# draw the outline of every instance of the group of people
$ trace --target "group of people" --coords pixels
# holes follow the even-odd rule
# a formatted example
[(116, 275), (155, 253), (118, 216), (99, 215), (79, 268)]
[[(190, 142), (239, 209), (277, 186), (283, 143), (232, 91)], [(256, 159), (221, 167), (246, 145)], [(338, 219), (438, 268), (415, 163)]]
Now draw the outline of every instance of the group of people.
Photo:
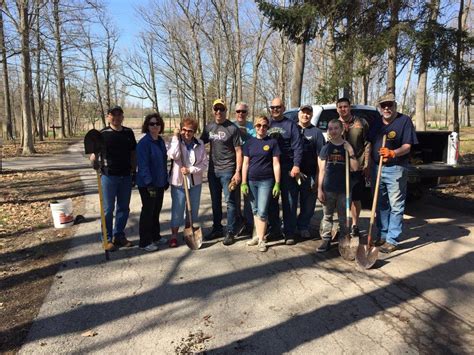
[[(211, 200), (213, 219), (212, 230), (204, 239), (211, 240), (223, 237), (223, 245), (233, 245), (237, 236), (252, 236), (246, 245), (257, 246), (259, 251), (266, 252), (268, 239), (283, 238), (285, 245), (294, 245), (298, 238), (308, 239), (313, 237), (309, 228), (318, 198), (323, 206), (323, 217), (320, 230), (323, 241), (316, 251), (325, 252), (331, 248), (334, 211), (338, 213), (340, 235), (345, 235), (345, 166), (350, 165), (352, 227), (349, 233), (359, 237), (359, 214), (366, 180), (372, 180), (373, 187), (380, 156), (384, 161), (377, 212), (378, 238), (375, 242), (383, 252), (391, 252), (396, 249), (401, 235), (406, 194), (408, 154), (412, 145), (418, 143), (411, 118), (397, 112), (394, 94), (386, 94), (377, 101), (382, 118), (370, 124), (362, 118), (352, 115), (350, 99), (340, 98), (336, 104), (339, 118), (329, 121), (326, 141), (321, 131), (311, 123), (313, 107), (305, 104), (298, 109), (298, 123), (285, 116), (285, 106), (280, 98), (273, 99), (270, 106), (270, 117), (256, 116), (252, 122), (247, 120), (249, 110), (246, 103), (240, 102), (235, 107), (235, 121), (227, 119), (227, 105), (221, 98), (214, 101), (212, 107), (214, 119), (204, 127), (200, 139), (195, 136), (199, 123), (193, 118), (184, 118), (167, 146), (162, 136), (165, 127), (163, 119), (157, 112), (146, 116), (142, 128), (144, 135), (137, 144), (132, 130), (123, 126), (123, 109), (117, 105), (108, 111), (109, 126), (101, 131), (106, 146), (101, 173), (108, 244), (107, 250), (134, 245), (125, 238), (124, 230), (128, 216), (132, 185), (137, 184), (142, 203), (139, 225), (139, 247), (147, 251), (156, 251), (159, 244), (169, 243), (170, 248), (178, 246), (179, 227), (191, 228), (190, 221), (198, 221), (203, 175), (206, 169)], [(160, 217), (165, 191), (171, 186), (172, 199), (171, 216), (171, 239), (162, 238), (160, 232)], [(227, 209), (227, 224), (225, 230), (222, 224), (222, 195)], [(185, 196), (188, 187), (192, 216), (188, 219)], [(208, 156), (205, 148), (206, 144), (210, 144)], [(385, 135), (387, 144), (381, 146)], [(168, 159), (172, 164), (168, 170)], [(92, 154), (91, 160), (98, 159)]]

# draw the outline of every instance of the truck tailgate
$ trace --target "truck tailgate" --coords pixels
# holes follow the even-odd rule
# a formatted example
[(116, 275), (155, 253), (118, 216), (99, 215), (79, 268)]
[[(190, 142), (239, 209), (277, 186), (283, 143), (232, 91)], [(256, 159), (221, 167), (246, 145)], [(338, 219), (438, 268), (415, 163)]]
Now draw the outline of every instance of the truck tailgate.
[(474, 175), (474, 166), (470, 165), (461, 165), (451, 166), (441, 162), (436, 163), (432, 163), (419, 165), (409, 167), (409, 176), (426, 177), (438, 177), (453, 176)]

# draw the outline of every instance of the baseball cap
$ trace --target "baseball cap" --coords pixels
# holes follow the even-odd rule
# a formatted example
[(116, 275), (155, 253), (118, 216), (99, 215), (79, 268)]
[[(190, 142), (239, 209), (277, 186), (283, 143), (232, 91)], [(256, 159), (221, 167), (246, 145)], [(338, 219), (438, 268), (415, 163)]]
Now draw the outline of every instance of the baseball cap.
[(213, 101), (212, 107), (216, 106), (217, 105), (221, 105), (225, 107), (223, 108), (227, 108), (225, 102), (221, 99), (217, 99)]
[(390, 93), (387, 93), (378, 98), (377, 103), (379, 106), (381, 103), (388, 102), (396, 102), (395, 95), (393, 93), (389, 92)]
[(125, 113), (124, 112), (121, 106), (115, 105), (117, 106), (114, 106), (108, 109), (108, 114), (110, 114), (114, 112), (115, 111), (120, 111), (121, 113)]
[(309, 109), (307, 110), (313, 111), (312, 105), (302, 105), (301, 107), (300, 105), (299, 111), (301, 111), (305, 109)]

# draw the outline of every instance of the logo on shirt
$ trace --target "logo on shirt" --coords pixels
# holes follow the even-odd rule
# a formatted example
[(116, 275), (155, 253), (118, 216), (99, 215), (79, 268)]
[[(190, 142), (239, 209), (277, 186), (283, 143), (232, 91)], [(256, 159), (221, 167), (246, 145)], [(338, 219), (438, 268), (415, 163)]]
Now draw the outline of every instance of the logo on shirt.
[(310, 141), (314, 138), (312, 136), (305, 136), (306, 140)]
[(264, 145), (263, 148), (264, 151), (269, 151), (270, 147), (269, 145)]
[(390, 139), (394, 139), (396, 137), (396, 133), (395, 131), (391, 131), (387, 134), (387, 138)]
[(216, 133), (210, 132), (209, 135), (209, 139), (212, 140), (225, 140), (226, 136), (226, 133), (222, 131)]
[(277, 139), (281, 136), (285, 134), (286, 132), (283, 128), (279, 127), (273, 127), (269, 129), (267, 133), (271, 138)]

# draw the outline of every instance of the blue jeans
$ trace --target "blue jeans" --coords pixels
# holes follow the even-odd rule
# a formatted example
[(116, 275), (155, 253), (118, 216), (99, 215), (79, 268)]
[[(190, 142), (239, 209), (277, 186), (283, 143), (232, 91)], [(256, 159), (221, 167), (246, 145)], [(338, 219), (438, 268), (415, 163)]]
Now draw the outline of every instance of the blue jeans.
[(252, 209), (253, 215), (258, 217), (262, 220), (267, 220), (268, 214), (268, 207), (271, 196), (274, 183), (274, 179), (267, 179), (269, 180), (253, 181), (249, 181), (249, 186), (250, 190), (249, 199)]
[[(178, 228), (184, 225), (184, 216), (186, 208), (186, 203), (185, 192), (184, 188), (172, 185), (171, 188), (172, 205), (171, 216), (171, 228)], [(192, 212), (192, 218), (194, 224), (198, 221), (198, 214), (200, 202), (202, 184), (198, 185), (192, 186), (189, 190), (190, 200)], [(186, 212), (186, 225), (188, 222), (187, 210)]]
[(237, 199), (237, 200), (236, 204), (239, 212), (239, 217), (241, 217), (244, 225), (253, 228), (253, 212), (251, 204), (249, 195), (245, 196), (243, 196), (244, 204), (243, 213), (242, 215), (241, 208), (241, 195), (238, 191), (236, 195)]
[(227, 231), (234, 234), (237, 232), (236, 211), (237, 190), (230, 192), (228, 189), (228, 185), (233, 175), (233, 172), (214, 172), (213, 170), (209, 170), (208, 175), (209, 188), (211, 197), (213, 216), (213, 231), (222, 231), (222, 191), (224, 196), (227, 207)]
[(316, 192), (312, 190), (312, 187), (315, 182), (315, 178), (312, 176), (308, 176), (308, 178), (302, 181), (300, 186), (298, 188), (299, 196), (300, 210), (297, 221), (297, 227), (299, 231), (309, 230), (310, 221), (314, 214), (316, 204), (317, 194)]
[[(294, 237), (296, 232), (297, 218), (298, 187), (296, 180), (289, 175), (290, 168), (282, 166), (281, 171), (281, 193), (283, 217), (283, 226), (285, 237)], [(272, 234), (279, 234), (280, 228), (278, 198), (270, 198), (268, 215), (269, 219), (269, 225)]]
[[(393, 245), (398, 245), (398, 241), (402, 232), (407, 187), (408, 173), (406, 167), (394, 165), (395, 166), (383, 166), (382, 170), (377, 207), (376, 219), (378, 230), (377, 236), (382, 239)], [(372, 186), (375, 188), (376, 177), (378, 165), (374, 164), (372, 172)]]
[[(106, 223), (107, 234), (107, 238), (111, 243), (114, 236), (118, 240), (125, 238), (124, 230), (128, 219), (130, 210), (129, 207), (131, 196), (132, 184), (132, 180), (131, 176), (112, 176), (102, 175), (101, 179), (103, 194), (104, 211)], [(112, 230), (114, 211), (115, 209), (115, 224)]]

